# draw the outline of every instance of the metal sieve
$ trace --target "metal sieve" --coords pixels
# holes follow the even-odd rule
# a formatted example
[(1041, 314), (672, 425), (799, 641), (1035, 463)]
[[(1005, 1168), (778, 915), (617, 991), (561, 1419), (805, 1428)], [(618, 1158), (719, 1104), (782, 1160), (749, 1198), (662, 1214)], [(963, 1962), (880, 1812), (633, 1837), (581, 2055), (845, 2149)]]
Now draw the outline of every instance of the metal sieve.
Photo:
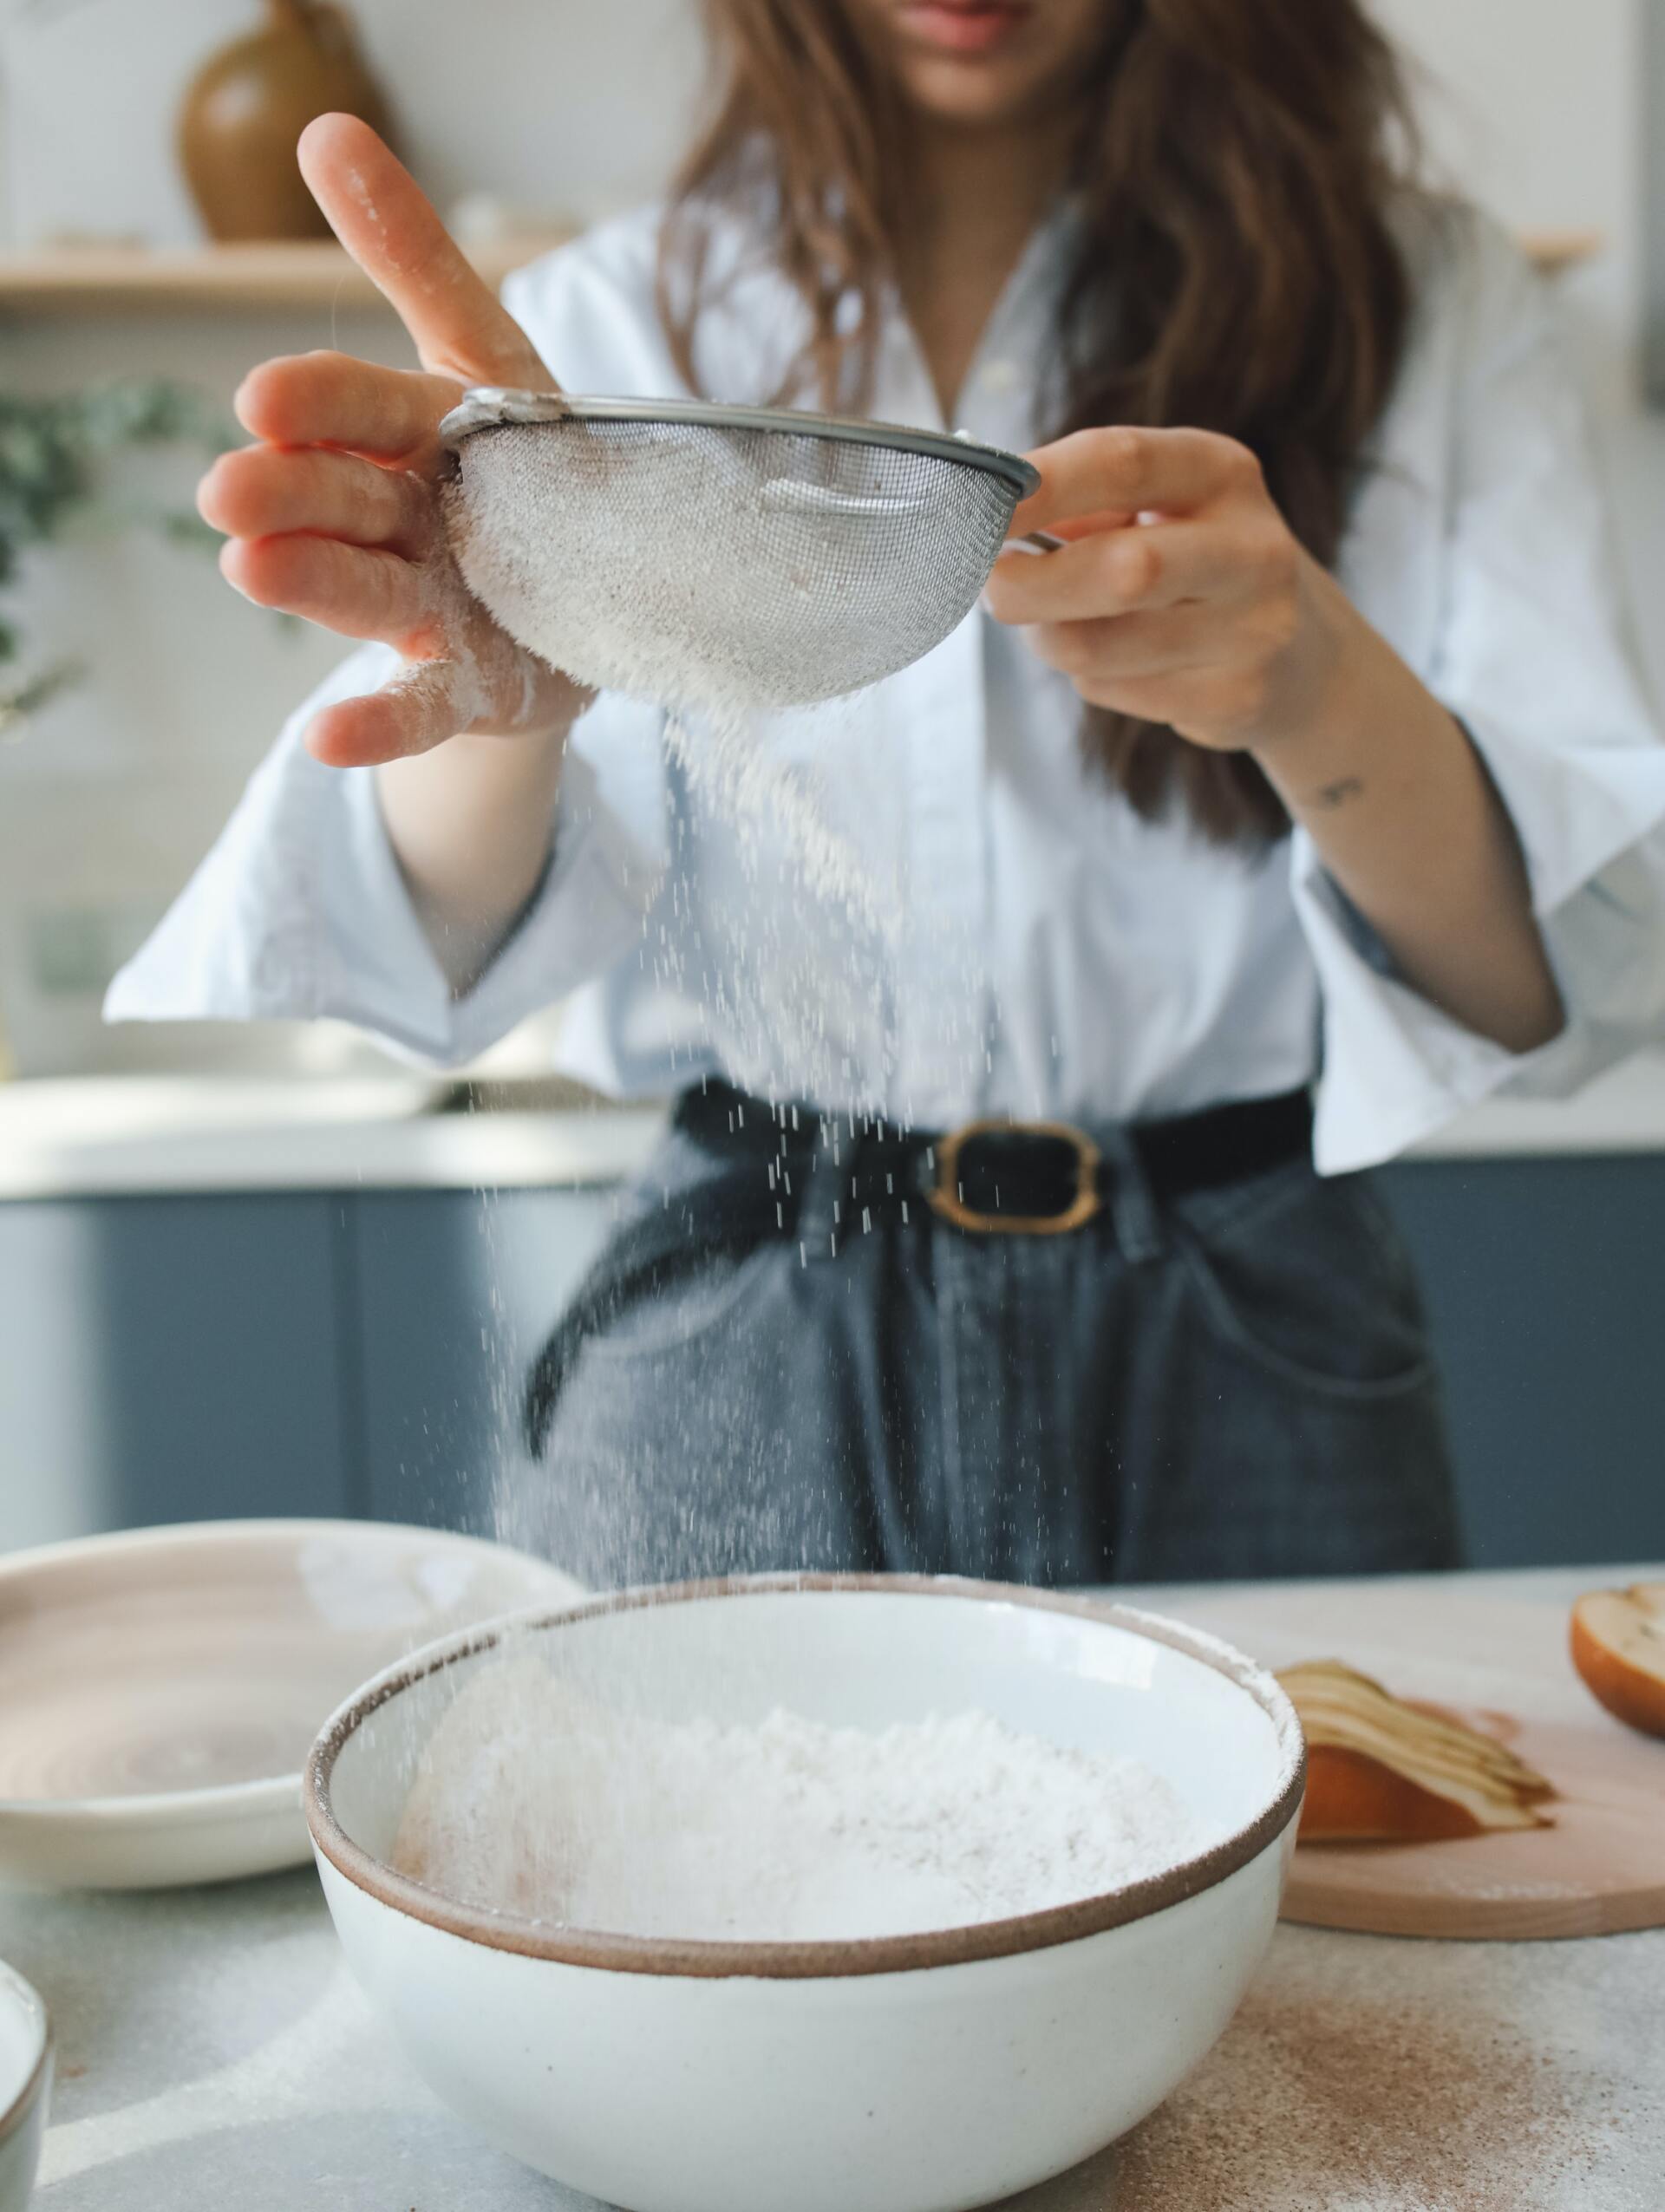
[(973, 608), (1006, 538), (1015, 506), (1038, 486), (1038, 473), (1022, 458), (965, 437), (790, 410), (485, 389), (472, 391), (440, 426), (455, 471), (447, 493), (452, 541), (468, 586), (517, 641), (578, 678), (678, 707), (790, 708), (852, 693), (907, 666), (937, 645)]

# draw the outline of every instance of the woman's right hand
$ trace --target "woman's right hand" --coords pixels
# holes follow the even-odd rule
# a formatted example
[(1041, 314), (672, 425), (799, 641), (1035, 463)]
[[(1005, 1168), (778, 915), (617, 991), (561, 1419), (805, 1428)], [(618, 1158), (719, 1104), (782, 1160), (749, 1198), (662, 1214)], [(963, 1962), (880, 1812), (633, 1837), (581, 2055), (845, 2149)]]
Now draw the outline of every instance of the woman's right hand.
[(237, 394), (237, 414), (258, 442), (218, 460), (199, 490), (201, 514), (228, 536), (221, 570), (244, 596), (352, 637), (391, 644), (408, 665), (382, 692), (325, 707), (307, 730), (309, 749), (332, 766), (382, 763), (425, 752), (458, 734), (564, 734), (590, 695), (513, 642), (468, 591), (445, 542), (438, 487), (442, 459), (437, 426), (469, 384), (557, 388), (533, 347), (461, 254), (415, 181), (368, 125), (333, 114), (311, 123), (298, 144), (302, 173), (344, 246), (396, 310), (416, 346), (422, 369), (401, 372), (329, 351), (279, 358), (253, 370)]

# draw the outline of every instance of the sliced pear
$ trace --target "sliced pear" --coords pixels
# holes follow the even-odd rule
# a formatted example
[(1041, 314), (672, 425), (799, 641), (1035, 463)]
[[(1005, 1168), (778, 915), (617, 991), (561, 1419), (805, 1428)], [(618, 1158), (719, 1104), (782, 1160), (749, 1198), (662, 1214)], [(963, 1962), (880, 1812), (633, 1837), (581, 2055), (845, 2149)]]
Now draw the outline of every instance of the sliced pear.
[(1665, 1739), (1665, 1582), (1589, 1593), (1576, 1602), (1571, 1616), (1570, 1647), (1574, 1666), (1597, 1700), (1618, 1719), (1642, 1732)]
[(1402, 1702), (1373, 1680), (1337, 1661), (1320, 1661), (1286, 1669), (1278, 1676), (1303, 1724), (1309, 1752), (1308, 1790), (1299, 1831), (1302, 1842), (1398, 1842), (1443, 1839), (1551, 1824), (1540, 1806), (1555, 1794), (1552, 1785), (1503, 1745), (1449, 1718)]

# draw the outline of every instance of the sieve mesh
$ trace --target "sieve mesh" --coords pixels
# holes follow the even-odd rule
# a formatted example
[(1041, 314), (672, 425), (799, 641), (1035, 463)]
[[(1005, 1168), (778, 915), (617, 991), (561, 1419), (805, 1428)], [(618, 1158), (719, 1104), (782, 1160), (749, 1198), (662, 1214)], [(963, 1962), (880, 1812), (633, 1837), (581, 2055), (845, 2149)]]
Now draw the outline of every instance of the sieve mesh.
[[(855, 691), (910, 664), (941, 642), (975, 605), (1033, 474), (1015, 458), (951, 440), (756, 409), (671, 406), (662, 414), (617, 403), (482, 393), (447, 421), (458, 469), (448, 496), (451, 540), (468, 586), (516, 640), (579, 680), (678, 709), (769, 710), (808, 704)], [(512, 399), (534, 419), (503, 419)]]

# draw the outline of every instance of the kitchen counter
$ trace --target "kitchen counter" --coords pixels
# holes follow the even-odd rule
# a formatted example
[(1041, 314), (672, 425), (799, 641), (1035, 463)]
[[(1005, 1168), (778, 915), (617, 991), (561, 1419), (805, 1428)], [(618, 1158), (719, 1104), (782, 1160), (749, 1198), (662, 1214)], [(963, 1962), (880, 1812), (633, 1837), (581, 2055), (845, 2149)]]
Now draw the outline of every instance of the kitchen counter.
[[(620, 1180), (644, 1161), (663, 1119), (654, 1106), (542, 1107), (553, 1086), (526, 1077), (491, 1086), (491, 1111), (452, 1112), (458, 1086), (444, 1079), (390, 1070), (384, 1075), (288, 1080), (160, 1075), (86, 1078), (0, 1084), (0, 1200), (126, 1195), (365, 1189), (476, 1190), (580, 1187)], [(1552, 1103), (1498, 1100), (1470, 1113), (1409, 1155), (1422, 1159), (1583, 1157), (1665, 1152), (1665, 1054), (1645, 1054), (1613, 1071), (1576, 1099)]]
[(546, 1086), (505, 1084), (493, 1095), (508, 1102), (485, 1111), (452, 1111), (455, 1086), (395, 1073), (382, 1078), (278, 1081), (155, 1077), (81, 1079), (0, 1086), (0, 1200), (393, 1189), (457, 1191), (590, 1187), (624, 1180), (644, 1160), (664, 1118), (657, 1106), (536, 1109), (513, 1103), (519, 1096), (539, 1097)]
[[(664, 1117), (653, 1106), (543, 1106), (560, 1086), (526, 1077), (491, 1086), (491, 1111), (457, 1113), (454, 1081), (389, 1069), (385, 1075), (284, 1080), (136, 1074), (0, 1085), (0, 1201), (288, 1190), (525, 1190), (619, 1182), (647, 1158)], [(1565, 1102), (1492, 1100), (1414, 1150), (1412, 1159), (1503, 1159), (1665, 1152), (1665, 1054), (1647, 1052)]]
[[(1533, 1945), (1396, 1941), (1283, 1927), (1244, 2008), (1205, 2066), (1123, 2148), (1021, 2199), (1028, 2212), (1659, 2212), (1665, 2164), (1665, 1932)], [(40, 1987), (56, 2017), (61, 2074), (37, 2200), (45, 2212), (153, 2212), (153, 2207), (228, 2203), (241, 2212), (590, 2212), (589, 2203), (482, 2146), (412, 2076), (349, 1979), (310, 1871), (232, 1887), (140, 1897), (0, 1898), (0, 1951)], [(1596, 1577), (1585, 1570), (1407, 1583), (1438, 1639), (1438, 1609), (1472, 1595), (1566, 1599)], [(1219, 1589), (1127, 1593), (1201, 1621), (1229, 1621), (1240, 1594)], [(1284, 1625), (1336, 1616), (1345, 1588), (1307, 1583), (1279, 1593)]]

